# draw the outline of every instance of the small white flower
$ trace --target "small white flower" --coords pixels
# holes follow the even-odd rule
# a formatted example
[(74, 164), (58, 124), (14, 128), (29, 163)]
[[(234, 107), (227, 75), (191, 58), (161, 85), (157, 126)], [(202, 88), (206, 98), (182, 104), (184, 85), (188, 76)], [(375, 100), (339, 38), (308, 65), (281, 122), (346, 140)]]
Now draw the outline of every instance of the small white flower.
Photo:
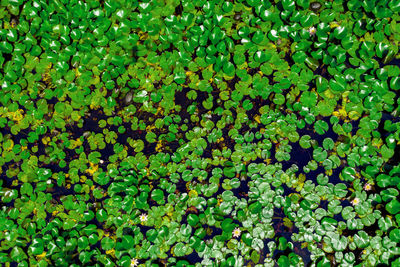
[(352, 205), (358, 205), (360, 203), (360, 199), (356, 197), (357, 198), (355, 198), (351, 201)]
[(140, 221), (142, 222), (146, 222), (148, 218), (148, 216), (147, 215), (143, 213), (143, 214), (140, 215)]
[(131, 261), (131, 263), (130, 267), (136, 267), (139, 263), (137, 259), (133, 258)]
[(103, 160), (99, 160), (99, 163), (102, 164), (105, 162)]
[(309, 30), (308, 30), (311, 36), (315, 35), (316, 31), (315, 27), (310, 27)]
[(367, 183), (364, 185), (364, 190), (368, 191), (372, 189), (372, 188), (371, 184)]
[(235, 238), (239, 237), (241, 233), (241, 231), (238, 227), (234, 229), (232, 233)]

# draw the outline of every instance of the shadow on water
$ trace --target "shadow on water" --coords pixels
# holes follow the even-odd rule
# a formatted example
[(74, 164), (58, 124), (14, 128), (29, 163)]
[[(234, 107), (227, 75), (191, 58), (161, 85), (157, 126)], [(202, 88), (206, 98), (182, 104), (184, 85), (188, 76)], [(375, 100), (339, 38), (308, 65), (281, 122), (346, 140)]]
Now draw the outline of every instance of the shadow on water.
[(250, 187), (249, 189), (248, 181), (244, 180), (241, 180), (240, 182), (240, 186), (238, 188), (230, 190), (234, 193), (234, 195), (240, 198), (247, 197), (247, 192), (248, 194)]

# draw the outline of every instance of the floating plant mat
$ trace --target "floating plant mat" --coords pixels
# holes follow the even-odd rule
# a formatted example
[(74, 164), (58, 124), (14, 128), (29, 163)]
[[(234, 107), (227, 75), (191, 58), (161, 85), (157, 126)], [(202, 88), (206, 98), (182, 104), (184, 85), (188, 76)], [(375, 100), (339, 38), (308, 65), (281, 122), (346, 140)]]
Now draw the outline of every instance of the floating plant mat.
[(400, 120), (399, 116), (400, 62), (400, 0), (330, 1), (286, 0), (242, 0), (238, 1), (176, 0), (158, 1), (0, 0), (0, 264), (6, 266), (343, 266), (400, 266), (400, 260)]

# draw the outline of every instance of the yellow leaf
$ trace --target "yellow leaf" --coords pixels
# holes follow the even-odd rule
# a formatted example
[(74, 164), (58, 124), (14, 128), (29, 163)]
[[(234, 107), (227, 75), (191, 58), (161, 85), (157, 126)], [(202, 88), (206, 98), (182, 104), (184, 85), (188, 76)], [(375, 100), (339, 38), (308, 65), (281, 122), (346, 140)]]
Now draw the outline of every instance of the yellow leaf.
[(42, 139), (42, 143), (46, 145), (46, 144), (50, 142), (50, 137), (46, 136), (48, 137), (43, 137)]
[(87, 179), (87, 177), (83, 175), (81, 176), (80, 177), (80, 182), (85, 183), (85, 182)]
[(325, 89), (324, 93), (323, 93), (325, 97), (330, 98), (330, 99), (335, 98), (335, 93), (334, 95), (330, 89), (326, 90)]
[(23, 111), (22, 109), (18, 109), (17, 111), (11, 113), (12, 117), (12, 120), (19, 122), (23, 119), (23, 114), (22, 116)]
[(341, 26), (336, 22), (331, 22), (330, 25), (331, 28), (335, 28)]
[(346, 118), (347, 117), (347, 113), (344, 106), (343, 106), (339, 109), (339, 113), (340, 117)]
[(348, 115), (351, 120), (357, 120), (359, 119), (361, 115), (356, 111), (350, 111), (348, 114)]
[(156, 112), (155, 115), (158, 115), (160, 112), (162, 116), (163, 112), (163, 109), (160, 107), (158, 107)]
[(107, 249), (106, 254), (114, 256), (115, 254), (115, 249), (110, 249), (112, 250), (108, 250)]
[(162, 150), (163, 145), (162, 144), (162, 140), (159, 140), (157, 143), (155, 150), (158, 152), (161, 152)]
[(90, 168), (85, 171), (90, 174), (92, 177), (93, 175), (96, 171), (97, 173), (98, 167), (97, 163), (96, 165), (90, 162), (89, 161), (90, 167)]
[(78, 69), (78, 68), (73, 69), (75, 70), (76, 76), (77, 77), (81, 76), (81, 74)]
[(80, 138), (77, 138), (75, 142), (76, 146), (81, 146), (82, 144), (82, 142)]
[(288, 218), (286, 216), (283, 220), (284, 222), (283, 223), (286, 227), (291, 228), (293, 227), (293, 222)]
[(266, 162), (268, 164), (270, 164), (271, 160), (270, 158), (266, 159), (263, 161)]
[(36, 256), (38, 259), (41, 259), (45, 257), (47, 253), (48, 252), (43, 252), (43, 253)]
[(153, 129), (157, 127), (153, 124), (152, 125), (148, 125), (146, 128), (146, 132), (151, 132), (152, 128)]
[(195, 190), (190, 190), (189, 195), (190, 199), (192, 197), (197, 197), (198, 196), (198, 192)]

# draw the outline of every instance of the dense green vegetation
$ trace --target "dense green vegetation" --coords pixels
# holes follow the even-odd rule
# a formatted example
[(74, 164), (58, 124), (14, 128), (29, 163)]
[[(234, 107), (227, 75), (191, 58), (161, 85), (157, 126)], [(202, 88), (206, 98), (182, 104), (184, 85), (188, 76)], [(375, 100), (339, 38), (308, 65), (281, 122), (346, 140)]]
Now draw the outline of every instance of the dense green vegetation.
[(159, 0), (147, 1), (109, 0), (105, 1), (53, 0), (0, 0), (0, 264), (7, 266), (349, 266), (400, 266), (400, 120), (399, 116), (400, 62), (400, 0), (353, 0), (349, 1), (269, 0)]

